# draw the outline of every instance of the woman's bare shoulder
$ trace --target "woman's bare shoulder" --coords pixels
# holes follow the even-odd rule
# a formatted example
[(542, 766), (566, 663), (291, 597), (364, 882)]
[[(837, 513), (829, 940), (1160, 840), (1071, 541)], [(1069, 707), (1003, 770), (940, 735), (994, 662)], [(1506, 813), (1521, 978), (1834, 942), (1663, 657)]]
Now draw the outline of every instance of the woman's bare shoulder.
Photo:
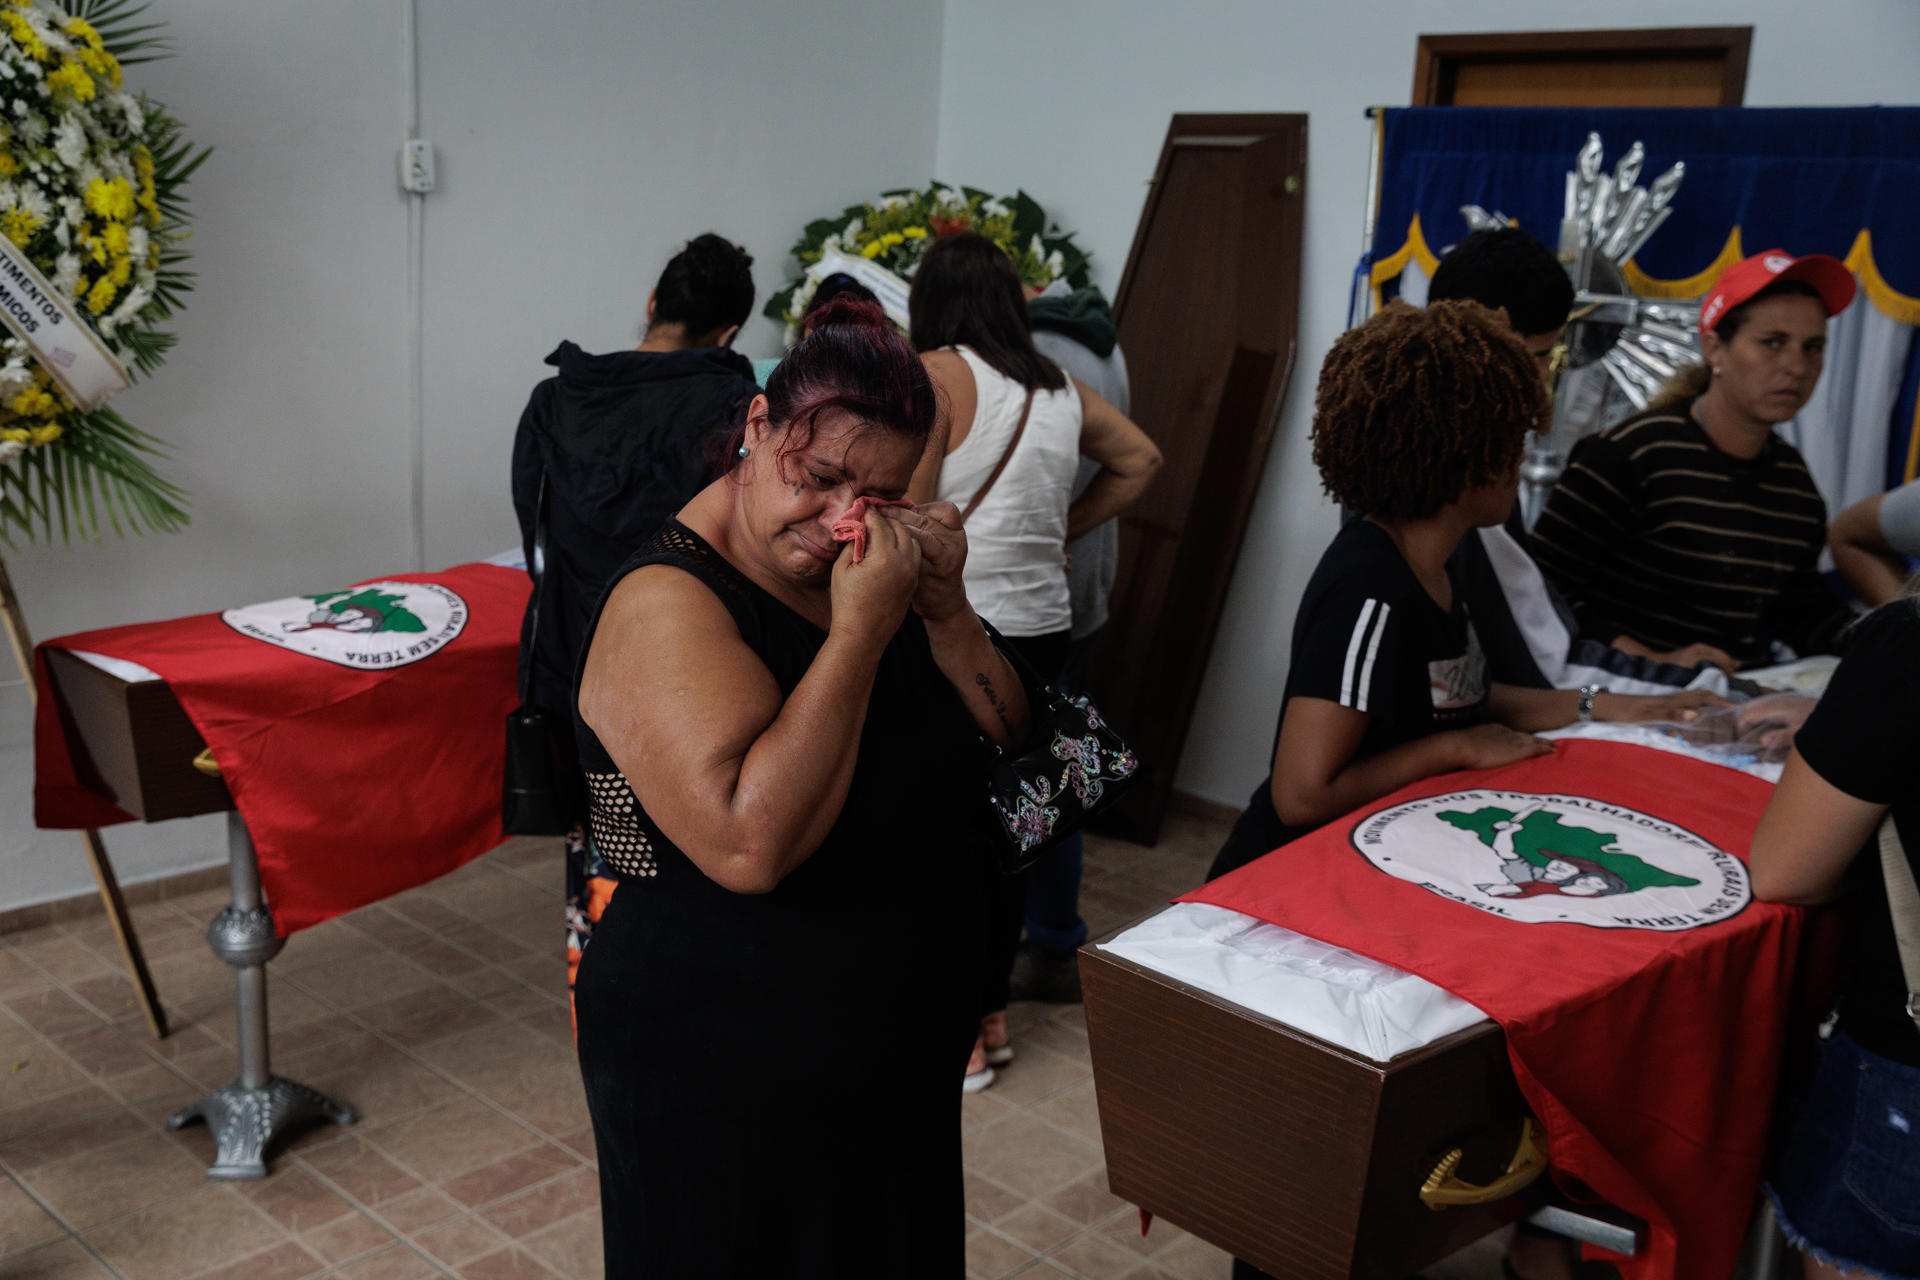
[(691, 572), (670, 564), (643, 565), (622, 577), (609, 594), (593, 639), (597, 647), (604, 633), (612, 632), (607, 638), (624, 641), (636, 638), (659, 641), (679, 635), (710, 637), (717, 630), (729, 632), (737, 639), (739, 631), (728, 609), (712, 589)]
[(708, 585), (684, 569), (665, 564), (643, 566), (627, 574), (611, 590), (590, 639), (580, 678), (583, 701), (599, 690), (603, 678), (612, 676), (616, 685), (626, 686), (636, 671), (725, 663), (751, 654), (731, 613)]
[(921, 359), (931, 377), (937, 382), (971, 385), (972, 375), (965, 359), (955, 348), (941, 348), (921, 353)]
[(708, 585), (690, 573), (670, 565), (648, 565), (627, 574), (611, 591), (592, 635), (580, 679), (579, 705), (582, 716), (613, 750), (615, 738), (659, 719), (686, 727), (693, 708), (740, 700), (739, 693), (769, 681), (764, 664), (744, 639), (732, 613)]

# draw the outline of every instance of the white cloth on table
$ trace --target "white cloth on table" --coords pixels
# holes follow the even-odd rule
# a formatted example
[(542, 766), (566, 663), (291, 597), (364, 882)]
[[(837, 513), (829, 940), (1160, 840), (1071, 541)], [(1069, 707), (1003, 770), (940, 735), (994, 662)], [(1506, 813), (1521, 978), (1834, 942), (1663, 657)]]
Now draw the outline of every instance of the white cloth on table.
[(1485, 1020), (1484, 1012), (1420, 977), (1223, 907), (1200, 903), (1175, 903), (1099, 948), (1329, 1042), (1383, 1062)]
[(81, 650), (68, 650), (73, 656), (128, 683), (137, 683), (161, 680), (161, 676), (144, 666), (127, 660)]

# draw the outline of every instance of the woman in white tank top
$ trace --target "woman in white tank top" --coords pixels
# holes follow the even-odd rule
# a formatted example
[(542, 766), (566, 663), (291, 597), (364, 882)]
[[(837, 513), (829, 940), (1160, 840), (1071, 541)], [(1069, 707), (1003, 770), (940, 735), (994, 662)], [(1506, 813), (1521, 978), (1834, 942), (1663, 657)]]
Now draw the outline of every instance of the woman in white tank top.
[(939, 468), (935, 499), (966, 508), (998, 468), (993, 484), (965, 520), (970, 562), (963, 575), (969, 603), (1008, 638), (1043, 637), (1071, 627), (1071, 606), (1065, 567), (1068, 497), (1078, 469), (1082, 414), (1080, 398), (1063, 376), (1060, 388), (1035, 387), (1029, 407), (1027, 386), (994, 368), (972, 346), (953, 347), (972, 379), (976, 403), (969, 430), (950, 448)]
[[(947, 410), (944, 428), (937, 426), (908, 493), (913, 502), (949, 501), (965, 513), (967, 556), (963, 575), (969, 602), (1043, 677), (1054, 678), (1065, 660), (1071, 620), (1065, 544), (1118, 514), (1143, 493), (1162, 457), (1142, 431), (1097, 393), (1069, 377), (1033, 347), (1021, 282), (1012, 261), (994, 243), (972, 232), (942, 238), (928, 250), (914, 277), (909, 304), (910, 335)], [(964, 1086), (972, 1091), (992, 1082), (991, 1066), (1011, 1059), (1005, 1026), (1007, 979), (1024, 915), (1024, 880), (1008, 876), (996, 890), (1006, 898), (983, 974), (982, 1008), (988, 1013)], [(1082, 455), (1103, 466), (1077, 500), (1070, 498)]]

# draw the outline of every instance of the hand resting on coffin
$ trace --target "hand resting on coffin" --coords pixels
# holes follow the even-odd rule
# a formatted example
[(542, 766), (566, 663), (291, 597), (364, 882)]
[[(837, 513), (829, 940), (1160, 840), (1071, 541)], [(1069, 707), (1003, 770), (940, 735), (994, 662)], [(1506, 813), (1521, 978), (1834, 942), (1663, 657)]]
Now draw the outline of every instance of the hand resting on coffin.
[[(1685, 723), (1693, 719), (1700, 708), (1729, 706), (1725, 697), (1705, 690), (1678, 690), (1668, 693), (1645, 695), (1622, 694), (1603, 689), (1595, 695), (1591, 712), (1595, 721), (1625, 723)], [(1571, 689), (1537, 689), (1494, 683), (1490, 691), (1490, 709), (1495, 718), (1515, 728), (1531, 731), (1557, 729), (1577, 722), (1579, 691)]]
[(1794, 735), (1819, 701), (1816, 697), (1801, 694), (1783, 693), (1754, 698), (1739, 707), (1736, 722), (1742, 736), (1755, 729), (1763, 729), (1758, 740), (1763, 747), (1771, 750), (1789, 747)]
[(1554, 751), (1553, 743), (1496, 723), (1438, 732), (1371, 755), (1358, 755), (1370, 720), (1368, 714), (1326, 699), (1297, 696), (1288, 701), (1275, 756), (1270, 794), (1277, 816), (1290, 827), (1314, 826), (1332, 820), (1420, 779), (1455, 770), (1492, 768)]

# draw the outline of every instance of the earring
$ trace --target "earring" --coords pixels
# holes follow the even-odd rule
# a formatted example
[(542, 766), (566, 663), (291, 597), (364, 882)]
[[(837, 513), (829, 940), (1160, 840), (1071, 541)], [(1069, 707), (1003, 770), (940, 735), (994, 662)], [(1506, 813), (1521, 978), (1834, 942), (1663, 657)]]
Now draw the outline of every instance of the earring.
[(735, 455), (742, 460), (749, 456), (750, 450), (748, 446), (743, 443), (738, 448)]

